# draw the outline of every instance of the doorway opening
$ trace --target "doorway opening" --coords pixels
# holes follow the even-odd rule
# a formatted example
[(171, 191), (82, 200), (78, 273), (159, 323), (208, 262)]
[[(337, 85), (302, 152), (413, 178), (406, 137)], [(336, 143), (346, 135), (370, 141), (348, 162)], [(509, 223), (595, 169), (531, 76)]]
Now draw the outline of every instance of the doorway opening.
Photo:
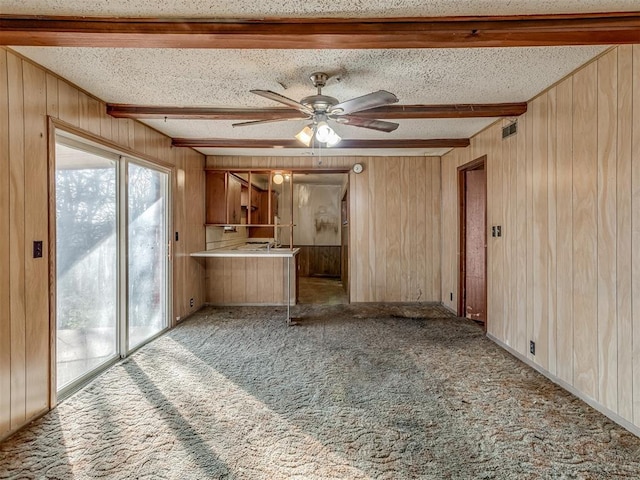
[(298, 272), (298, 304), (349, 304), (348, 287), (348, 239), (349, 235), (348, 208), (348, 173), (293, 172), (293, 246), (300, 249), (297, 259)]
[(486, 177), (486, 155), (458, 168), (460, 205), (460, 276), (458, 315), (468, 318), (483, 326), (486, 332), (487, 324), (487, 259), (486, 200), (487, 196)]

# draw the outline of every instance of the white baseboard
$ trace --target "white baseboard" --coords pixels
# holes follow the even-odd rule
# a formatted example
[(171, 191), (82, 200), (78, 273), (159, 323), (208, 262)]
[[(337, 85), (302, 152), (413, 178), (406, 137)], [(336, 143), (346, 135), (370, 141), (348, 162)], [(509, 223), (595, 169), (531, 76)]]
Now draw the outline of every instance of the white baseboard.
[(502, 348), (518, 359), (543, 375), (554, 383), (566, 390), (586, 403), (593, 408), (601, 413), (633, 434), (640, 437), (640, 427), (632, 423), (578, 390), (574, 387), (563, 380), (547, 371), (523, 355), (501, 341), (487, 332), (487, 337)]

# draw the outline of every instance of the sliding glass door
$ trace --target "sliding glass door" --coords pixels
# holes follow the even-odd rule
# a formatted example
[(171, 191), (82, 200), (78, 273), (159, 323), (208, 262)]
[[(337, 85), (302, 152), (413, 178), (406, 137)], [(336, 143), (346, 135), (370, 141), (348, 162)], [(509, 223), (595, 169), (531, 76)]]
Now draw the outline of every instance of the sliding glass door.
[(128, 162), (128, 227), (127, 231), (128, 241), (128, 351), (136, 347), (167, 327), (167, 307), (168, 211), (168, 174), (148, 167)]
[(118, 356), (118, 281), (118, 157), (99, 155), (58, 143), (56, 147), (56, 233), (57, 385), (58, 390), (65, 388)]
[(56, 143), (56, 318), (57, 322), (56, 345), (57, 389), (60, 395), (72, 390), (97, 371), (136, 348), (167, 328), (170, 308), (169, 296), (169, 172), (144, 162), (129, 159), (107, 150), (65, 135), (58, 135)]

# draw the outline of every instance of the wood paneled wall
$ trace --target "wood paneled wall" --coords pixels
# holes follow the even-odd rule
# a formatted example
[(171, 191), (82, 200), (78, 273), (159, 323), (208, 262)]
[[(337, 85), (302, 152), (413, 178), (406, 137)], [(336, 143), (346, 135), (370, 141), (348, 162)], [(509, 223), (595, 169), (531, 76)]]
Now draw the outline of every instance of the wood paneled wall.
[(441, 178), (439, 157), (324, 157), (320, 159), (305, 157), (214, 157), (207, 157), (207, 166), (217, 168), (340, 168), (349, 169), (357, 162), (364, 164), (364, 172), (360, 174), (349, 173), (350, 204), (349, 247), (350, 298), (352, 302), (394, 302), (439, 301), (441, 294), (440, 260), (441, 254), (440, 220), (441, 216)]
[(300, 252), (297, 257), (298, 263), (298, 275), (303, 277), (316, 276), (336, 277), (337, 278), (341, 277), (341, 257), (343, 246), (324, 246), (312, 245), (310, 246), (299, 246)]
[[(180, 232), (179, 241), (173, 243), (174, 317), (183, 316), (194, 310), (189, 307), (189, 298), (194, 298), (196, 307), (203, 303), (204, 289), (204, 264), (188, 257), (189, 252), (202, 250), (204, 243), (204, 157), (191, 149), (172, 148), (168, 138), (139, 123), (124, 119), (114, 119), (106, 115), (103, 103), (7, 49), (0, 47), (0, 267), (0, 278), (0, 439), (8, 435), (48, 409), (50, 400), (50, 359), (49, 292), (50, 270), (48, 261), (49, 251), (49, 200), (48, 159), (48, 117), (62, 121), (74, 128), (172, 167), (174, 172), (173, 209), (174, 230)], [(44, 258), (32, 259), (32, 244), (33, 240), (44, 240)]]
[[(287, 258), (244, 257), (222, 258), (206, 258), (206, 291), (205, 302), (215, 305), (286, 305), (287, 277)], [(296, 292), (295, 272), (296, 268), (296, 259), (290, 259), (289, 264), (291, 278), (290, 293), (291, 304), (295, 304)]]
[[(608, 52), (530, 102), (528, 112), (518, 119), (518, 134), (502, 141), (500, 123), (473, 137), (470, 148), (456, 149), (442, 158), (443, 212), (442, 302), (455, 310), (458, 298), (451, 301), (448, 292), (458, 292), (458, 211), (456, 167), (486, 154), (488, 179), (488, 225), (503, 225), (503, 237), (488, 239), (488, 333), (607, 411), (640, 428), (640, 303), (632, 301), (640, 296), (640, 186), (640, 46), (621, 46)], [(529, 340), (536, 341), (536, 355), (529, 354)]]

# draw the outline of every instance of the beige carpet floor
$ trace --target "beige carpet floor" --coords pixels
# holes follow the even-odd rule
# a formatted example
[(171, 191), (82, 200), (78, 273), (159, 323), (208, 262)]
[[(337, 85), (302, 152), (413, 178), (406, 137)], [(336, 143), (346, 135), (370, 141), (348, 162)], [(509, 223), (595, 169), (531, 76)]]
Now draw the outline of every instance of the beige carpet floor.
[(640, 478), (640, 440), (497, 347), (470, 321), (452, 317), (438, 306), (390, 305), (341, 305), (326, 307), (310, 305), (298, 309), (301, 325), (286, 327), (282, 308), (207, 308), (109, 370), (51, 412), (0, 445), (0, 478), (69, 479), (208, 479), (227, 478), (252, 479), (598, 479)]

